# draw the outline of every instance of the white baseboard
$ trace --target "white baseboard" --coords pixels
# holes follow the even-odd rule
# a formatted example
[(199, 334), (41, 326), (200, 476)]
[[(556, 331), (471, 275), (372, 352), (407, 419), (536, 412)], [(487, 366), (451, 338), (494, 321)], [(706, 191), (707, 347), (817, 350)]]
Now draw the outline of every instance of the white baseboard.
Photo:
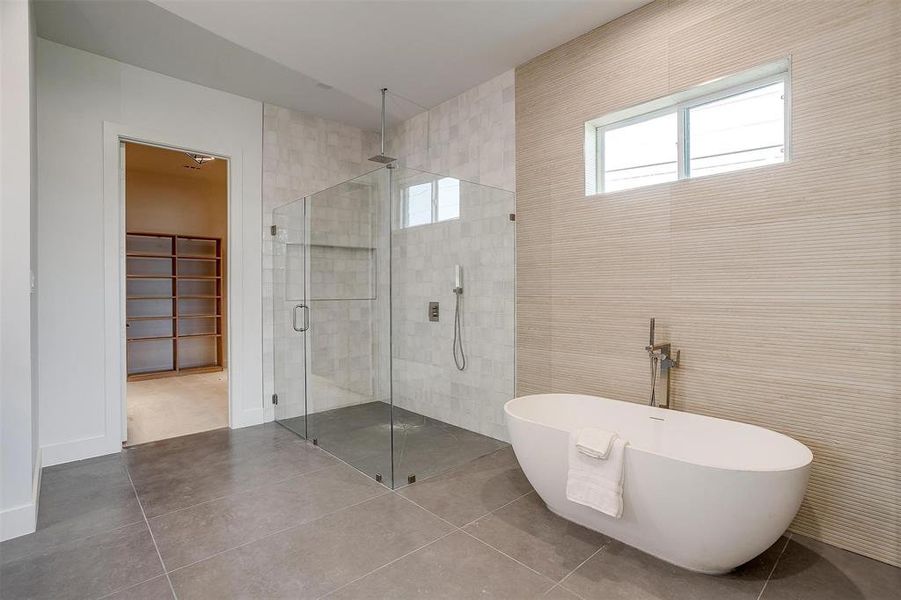
[(231, 421), (230, 426), (233, 429), (256, 425), (266, 422), (264, 409), (260, 408), (256, 409), (253, 409), (241, 411), (235, 415)]
[(0, 511), (0, 541), (4, 541), (34, 532), (36, 528), (36, 505), (33, 503), (23, 505)]
[(54, 444), (41, 447), (43, 458), (43, 466), (47, 467), (104, 455), (114, 453), (121, 449), (121, 442), (112, 441), (105, 436), (87, 438)]
[(33, 475), (33, 486), (32, 501), (27, 504), (0, 511), (0, 542), (32, 533), (36, 530), (42, 468), (42, 451), (38, 448)]

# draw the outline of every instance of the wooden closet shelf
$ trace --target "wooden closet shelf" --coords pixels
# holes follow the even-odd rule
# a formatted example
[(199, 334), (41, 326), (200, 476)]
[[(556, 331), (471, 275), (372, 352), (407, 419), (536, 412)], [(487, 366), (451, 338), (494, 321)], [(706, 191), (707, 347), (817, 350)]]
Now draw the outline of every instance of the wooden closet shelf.
[[(223, 370), (224, 340), (221, 304), (226, 296), (222, 288), (224, 264), (222, 238), (136, 231), (126, 233), (126, 247), (122, 250), (127, 262), (126, 279), (128, 283), (126, 320), (128, 349), (127, 360), (128, 380), (131, 381)], [(154, 314), (161, 310), (171, 314)], [(154, 341), (158, 344), (138, 344)], [(190, 338), (200, 338), (191, 343)]]
[(192, 367), (187, 367), (179, 369), (179, 374), (196, 374), (214, 372), (223, 371), (224, 367), (220, 365), (206, 365), (202, 366)]
[(174, 369), (166, 369), (168, 370), (150, 371), (138, 372), (127, 375), (127, 381), (139, 381), (149, 379), (173, 376), (180, 374)]
[(125, 319), (128, 321), (138, 321), (161, 320), (172, 320), (177, 317), (170, 315), (168, 316), (129, 316)]
[(151, 232), (127, 232), (126, 235), (128, 237), (137, 237), (158, 238), (162, 238), (171, 239), (176, 236), (172, 234)]

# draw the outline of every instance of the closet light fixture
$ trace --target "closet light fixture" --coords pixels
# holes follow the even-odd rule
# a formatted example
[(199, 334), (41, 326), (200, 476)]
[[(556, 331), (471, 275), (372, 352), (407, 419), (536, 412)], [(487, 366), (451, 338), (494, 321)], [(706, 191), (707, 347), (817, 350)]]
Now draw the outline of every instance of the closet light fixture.
[(186, 155), (192, 159), (198, 166), (197, 168), (202, 167), (206, 163), (214, 160), (216, 158), (209, 155), (205, 155), (193, 153), (186, 153)]

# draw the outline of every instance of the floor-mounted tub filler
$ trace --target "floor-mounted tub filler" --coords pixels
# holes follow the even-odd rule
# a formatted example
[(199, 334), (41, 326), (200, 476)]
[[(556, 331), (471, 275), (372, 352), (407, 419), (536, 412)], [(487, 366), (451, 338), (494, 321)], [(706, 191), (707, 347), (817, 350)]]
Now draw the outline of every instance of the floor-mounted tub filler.
[[(799, 509), (806, 488), (812, 455), (808, 448), (790, 437), (756, 426), (731, 421), (592, 396), (565, 394), (544, 394), (515, 398), (504, 405), (512, 446), (524, 472), (549, 509), (564, 518), (607, 535), (680, 567), (709, 574), (723, 574), (764, 552), (785, 531)], [(566, 499), (569, 433), (588, 426), (614, 431), (630, 443), (626, 450), (622, 517), (617, 519)]]

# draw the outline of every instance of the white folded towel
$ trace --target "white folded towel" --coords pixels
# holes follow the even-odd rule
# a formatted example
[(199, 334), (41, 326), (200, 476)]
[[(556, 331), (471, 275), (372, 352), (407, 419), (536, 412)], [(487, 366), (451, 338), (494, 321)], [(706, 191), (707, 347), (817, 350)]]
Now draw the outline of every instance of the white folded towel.
[(623, 490), (625, 449), (629, 442), (618, 437), (613, 440), (607, 459), (594, 458), (583, 454), (577, 447), (577, 431), (570, 434), (569, 463), (566, 494), (568, 500), (584, 505), (616, 518), (621, 518), (623, 509)]
[(575, 444), (578, 450), (582, 453), (593, 458), (606, 459), (614, 440), (619, 436), (614, 432), (593, 428), (583, 428), (576, 431), (576, 439)]

